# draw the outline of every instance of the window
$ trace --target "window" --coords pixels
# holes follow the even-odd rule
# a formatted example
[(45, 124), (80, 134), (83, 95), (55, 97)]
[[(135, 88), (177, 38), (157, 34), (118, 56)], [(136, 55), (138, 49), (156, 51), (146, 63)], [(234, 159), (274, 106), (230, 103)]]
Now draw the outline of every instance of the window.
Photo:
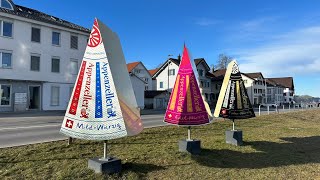
[(203, 85), (203, 81), (200, 81), (200, 86), (202, 89)]
[(136, 69), (133, 71), (137, 74), (138, 74), (142, 71), (140, 69)]
[(78, 36), (72, 35), (70, 37), (70, 48), (73, 49), (78, 49)]
[(148, 82), (148, 78), (144, 78), (145, 82)]
[(32, 27), (31, 37), (31, 41), (34, 42), (39, 42), (40, 44), (40, 35), (41, 33), (40, 28)]
[(59, 46), (60, 44), (60, 33), (58, 32), (52, 32), (52, 44), (55, 45)]
[(210, 85), (210, 82), (207, 81), (207, 86), (209, 89)]
[(40, 55), (31, 55), (31, 65), (30, 70), (33, 71), (40, 71)]
[(78, 61), (74, 59), (73, 58), (70, 62), (71, 74), (73, 75), (77, 75), (78, 71)]
[(0, 50), (0, 62), (1, 68), (11, 68), (12, 66), (12, 54), (11, 52), (3, 51), (1, 52)]
[(146, 90), (148, 90), (148, 86), (146, 84), (145, 89)]
[(160, 88), (163, 88), (163, 82), (160, 82)]
[(170, 69), (169, 71), (169, 75), (172, 76), (176, 75), (175, 74), (175, 69)]
[(247, 80), (244, 80), (244, 84), (247, 84)]
[(4, 8), (8, 9), (13, 10), (13, 6), (11, 4), (8, 0), (0, 0), (1, 1), (0, 4), (1, 7)]
[(254, 89), (254, 93), (257, 93), (257, 89)]
[(10, 100), (11, 98), (11, 85), (6, 85), (2, 84), (1, 86), (0, 84), (0, 106), (10, 106), (11, 102)]
[(0, 35), (6, 37), (12, 37), (13, 33), (13, 23), (4, 21), (0, 21), (0, 28), (1, 32), (0, 30)]
[(51, 106), (59, 106), (59, 96), (60, 92), (58, 91), (60, 91), (60, 87), (56, 86), (52, 86), (51, 89)]
[(52, 66), (51, 71), (54, 72), (59, 73), (60, 71), (60, 59), (55, 57), (53, 58), (52, 59)]
[(199, 76), (203, 76), (203, 70), (202, 69), (198, 69)]

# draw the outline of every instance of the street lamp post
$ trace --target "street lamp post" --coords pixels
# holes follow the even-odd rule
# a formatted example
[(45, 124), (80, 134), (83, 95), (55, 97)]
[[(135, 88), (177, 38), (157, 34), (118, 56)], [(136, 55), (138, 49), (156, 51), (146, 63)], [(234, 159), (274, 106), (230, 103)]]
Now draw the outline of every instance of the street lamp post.
[(168, 77), (167, 80), (167, 103), (169, 103), (169, 98), (170, 98), (169, 94), (169, 90), (170, 88), (169, 84), (170, 80), (169, 82), (170, 78), (169, 80), (170, 67), (171, 61), (170, 62), (170, 57), (174, 55), (169, 54), (168, 57), (168, 64), (167, 77)]

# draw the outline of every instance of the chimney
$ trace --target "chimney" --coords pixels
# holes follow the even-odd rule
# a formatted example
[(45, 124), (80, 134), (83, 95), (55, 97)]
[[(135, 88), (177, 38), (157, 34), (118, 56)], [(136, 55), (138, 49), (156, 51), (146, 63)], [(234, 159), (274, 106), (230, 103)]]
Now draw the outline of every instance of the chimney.
[(178, 57), (178, 61), (181, 61), (181, 55), (179, 53)]

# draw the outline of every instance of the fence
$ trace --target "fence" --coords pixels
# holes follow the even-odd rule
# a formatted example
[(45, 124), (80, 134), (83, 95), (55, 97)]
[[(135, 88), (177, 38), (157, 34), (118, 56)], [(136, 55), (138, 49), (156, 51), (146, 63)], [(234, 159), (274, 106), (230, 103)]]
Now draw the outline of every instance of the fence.
[(303, 110), (314, 109), (320, 109), (317, 105), (310, 104), (308, 105), (304, 105), (300, 107), (297, 107), (293, 105), (285, 106), (284, 105), (280, 106), (265, 106), (259, 105), (258, 110), (258, 115), (261, 116), (261, 114), (267, 114), (269, 115), (271, 113), (279, 113), (295, 111)]

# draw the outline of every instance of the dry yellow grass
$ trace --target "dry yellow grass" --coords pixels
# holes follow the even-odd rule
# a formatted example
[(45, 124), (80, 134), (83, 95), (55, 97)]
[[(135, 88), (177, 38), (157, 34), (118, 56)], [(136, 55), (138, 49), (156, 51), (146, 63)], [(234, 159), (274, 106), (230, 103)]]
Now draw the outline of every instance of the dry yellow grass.
[(231, 129), (231, 121), (218, 121), (206, 126), (194, 127), (192, 131), (192, 136), (202, 141), (202, 151), (200, 155), (192, 155), (178, 152), (177, 141), (187, 137), (187, 129), (173, 126), (146, 129), (141, 135), (110, 141), (110, 150), (111, 154), (123, 160), (123, 173), (116, 175), (109, 175), (96, 174), (87, 168), (87, 160), (93, 157), (102, 156), (103, 144), (99, 142), (76, 140), (74, 144), (70, 146), (64, 141), (31, 145), (19, 147), (0, 149), (0, 179), (320, 179), (320, 110), (311, 110), (279, 114), (268, 115), (246, 120), (236, 121), (236, 127), (243, 130), (245, 145), (239, 147), (230, 145), (225, 143), (225, 130)]

